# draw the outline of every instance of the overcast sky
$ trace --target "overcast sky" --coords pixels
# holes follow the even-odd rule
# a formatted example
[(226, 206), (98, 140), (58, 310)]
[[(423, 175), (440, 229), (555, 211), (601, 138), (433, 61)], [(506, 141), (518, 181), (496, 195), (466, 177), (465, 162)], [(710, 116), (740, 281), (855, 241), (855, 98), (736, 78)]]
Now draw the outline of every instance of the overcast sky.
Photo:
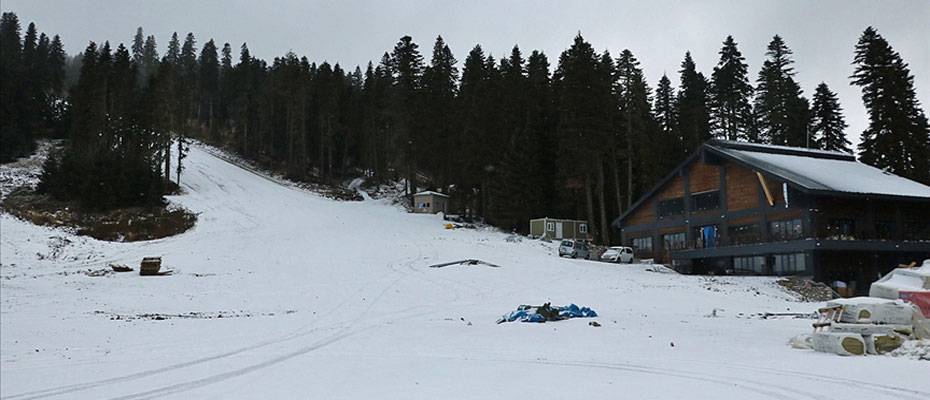
[(578, 31), (600, 51), (607, 49), (615, 56), (628, 47), (640, 60), (653, 89), (663, 73), (668, 73), (677, 86), (677, 71), (685, 51), (690, 49), (699, 69), (709, 76), (724, 38), (731, 33), (748, 62), (752, 81), (756, 78), (768, 42), (775, 33), (781, 35), (795, 54), (797, 78), (809, 98), (818, 82), (825, 81), (839, 96), (850, 127), (847, 134), (855, 145), (867, 121), (858, 88), (848, 85), (854, 46), (863, 29), (873, 25), (909, 63), (923, 109), (930, 103), (930, 0), (886, 1), (814, 0), (726, 1), (462, 1), (206, 1), (113, 0), (105, 1), (2, 0), (2, 11), (16, 11), (24, 26), (34, 21), (40, 31), (61, 35), (69, 54), (80, 53), (89, 41), (130, 42), (137, 26), (156, 36), (161, 55), (172, 32), (193, 32), (199, 45), (212, 37), (220, 44), (228, 41), (236, 48), (246, 41), (253, 55), (269, 60), (290, 50), (316, 61), (340, 62), (347, 70), (380, 58), (402, 35), (412, 35), (428, 60), (434, 38), (441, 34), (461, 62), (476, 43), (498, 58), (507, 54), (515, 43), (527, 54), (535, 48), (547, 53), (553, 65)]

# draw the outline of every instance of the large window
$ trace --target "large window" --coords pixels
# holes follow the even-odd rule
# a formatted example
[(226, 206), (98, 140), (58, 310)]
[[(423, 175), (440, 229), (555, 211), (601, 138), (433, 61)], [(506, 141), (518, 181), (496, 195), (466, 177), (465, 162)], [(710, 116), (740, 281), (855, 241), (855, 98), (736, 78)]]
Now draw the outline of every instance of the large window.
[(803, 235), (803, 227), (800, 219), (793, 219), (795, 220), (777, 221), (771, 221), (769, 225), (771, 238), (774, 241), (783, 241), (801, 239)]
[(765, 256), (751, 256), (749, 257), (733, 257), (733, 267), (735, 271), (750, 272), (760, 274), (765, 274)]
[(737, 225), (729, 226), (728, 233), (729, 240), (731, 245), (752, 244), (761, 242), (761, 234), (758, 223), (752, 223), (754, 224)]
[(663, 240), (663, 245), (665, 250), (677, 250), (686, 248), (686, 235), (683, 231), (679, 233), (666, 234), (662, 236)]
[(638, 254), (647, 253), (651, 253), (653, 250), (653, 242), (652, 237), (642, 237), (638, 238), (632, 238), (632, 246)]
[(658, 204), (658, 214), (660, 217), (676, 215), (680, 215), (684, 213), (684, 198), (675, 198), (673, 199), (661, 200)]
[(579, 224), (579, 232), (583, 234), (587, 234), (588, 233), (587, 224), (586, 224), (582, 223), (584, 224)]
[(896, 223), (892, 220), (876, 220), (875, 224), (876, 238), (879, 239), (895, 239)]
[(910, 220), (904, 222), (903, 226), (904, 240), (930, 240), (930, 222), (923, 220)]
[(720, 193), (717, 189), (713, 191), (691, 194), (691, 207), (692, 211), (701, 211), (718, 209), (720, 206)]
[(841, 240), (855, 240), (855, 221), (852, 219), (829, 219), (826, 229), (828, 239)]
[(806, 259), (804, 253), (794, 253), (790, 254), (776, 254), (772, 257), (774, 258), (773, 269), (774, 274), (779, 275), (790, 275), (802, 273), (806, 271)]

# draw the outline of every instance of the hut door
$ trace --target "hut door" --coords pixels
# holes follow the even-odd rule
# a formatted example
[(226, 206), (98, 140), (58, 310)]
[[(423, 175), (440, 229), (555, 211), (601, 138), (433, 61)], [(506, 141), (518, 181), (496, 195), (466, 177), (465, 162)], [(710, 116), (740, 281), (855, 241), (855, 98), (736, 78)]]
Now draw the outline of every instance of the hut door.
[(555, 222), (556, 234), (556, 239), (562, 239), (563, 237), (563, 226), (562, 222)]

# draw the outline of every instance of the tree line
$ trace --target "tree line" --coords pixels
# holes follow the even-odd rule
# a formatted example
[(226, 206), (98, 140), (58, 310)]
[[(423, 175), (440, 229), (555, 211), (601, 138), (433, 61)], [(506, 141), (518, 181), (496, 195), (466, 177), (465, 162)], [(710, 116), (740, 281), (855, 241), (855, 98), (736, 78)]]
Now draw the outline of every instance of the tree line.
[[(526, 54), (517, 46), (500, 60), (474, 45), (461, 64), (441, 37), (437, 37), (430, 52), (423, 52), (410, 36), (404, 36), (375, 63), (345, 71), (339, 64), (317, 63), (290, 52), (269, 62), (253, 57), (246, 44), (239, 45), (237, 58), (230, 44), (219, 46), (211, 39), (199, 47), (193, 34), (172, 36), (162, 57), (154, 38), (139, 28), (129, 47), (90, 43), (82, 55), (79, 77), (63, 99), (69, 142), (63, 154), (48, 163), (44, 188), (62, 198), (78, 197), (88, 204), (107, 207), (158, 201), (167, 183), (180, 181), (188, 137), (218, 144), (294, 180), (334, 184), (360, 175), (376, 181), (404, 180), (409, 194), (425, 188), (451, 193), (454, 208), (502, 227), (525, 230), (528, 218), (547, 216), (587, 219), (600, 242), (610, 242), (609, 222), (705, 141), (715, 138), (850, 152), (842, 106), (826, 83), (819, 83), (809, 101), (794, 76), (792, 52), (780, 36), (773, 36), (760, 70), (754, 80), (734, 38), (725, 38), (717, 64), (708, 76), (697, 69), (690, 53), (685, 53), (675, 84), (665, 75), (652, 89), (632, 51), (599, 52), (579, 34), (553, 64), (541, 50)], [(871, 26), (863, 32), (854, 51), (852, 84), (861, 87), (871, 122), (858, 148), (861, 161), (930, 184), (930, 142), (926, 117), (916, 98), (908, 65)], [(4, 14), (3, 45), (22, 49), (15, 15)], [(16, 134), (36, 135), (28, 129), (8, 131)]]

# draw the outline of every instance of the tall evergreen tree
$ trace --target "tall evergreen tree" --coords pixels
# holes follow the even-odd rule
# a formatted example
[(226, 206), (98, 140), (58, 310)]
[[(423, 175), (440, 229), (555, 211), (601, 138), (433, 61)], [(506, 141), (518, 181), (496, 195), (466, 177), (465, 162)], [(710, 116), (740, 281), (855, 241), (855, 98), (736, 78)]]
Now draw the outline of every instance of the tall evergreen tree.
[(632, 204), (632, 200), (638, 197), (664, 173), (653, 164), (653, 160), (665, 157), (661, 153), (660, 135), (656, 134), (658, 129), (651, 108), (651, 91), (647, 84), (639, 62), (629, 50), (624, 50), (616, 62), (620, 81), (620, 104), (624, 118), (623, 125), (628, 158), (627, 173), (627, 208)]
[(819, 149), (851, 153), (850, 147), (851, 143), (846, 136), (845, 130), (848, 126), (843, 116), (841, 107), (835, 93), (831, 91), (825, 83), (821, 82), (817, 87), (813, 96), (813, 103), (811, 111), (811, 133), (812, 141)]
[(681, 155), (686, 153), (685, 141), (679, 128), (679, 120), (677, 100), (677, 96), (669, 78), (664, 73), (657, 86), (654, 104), (655, 119), (658, 126), (659, 137), (658, 141), (666, 155), (657, 159), (656, 168), (659, 173), (663, 175), (672, 170), (683, 159)]
[(131, 49), (132, 53), (132, 60), (137, 66), (142, 64), (143, 57), (145, 48), (145, 38), (143, 34), (143, 29), (141, 26), (137, 28), (136, 33), (133, 38)]
[(159, 64), (159, 58), (155, 36), (151, 35), (146, 38), (143, 46), (141, 62), (138, 64), (138, 68), (140, 79), (140, 86), (146, 85), (151, 76), (156, 72)]
[(173, 32), (173, 33), (169, 42), (167, 51), (162, 62), (171, 64), (175, 67), (178, 67), (180, 65), (181, 55), (181, 45), (178, 36), (177, 32)]
[(767, 48), (766, 54), (768, 58), (763, 64), (758, 76), (756, 89), (755, 110), (760, 135), (759, 140), (763, 142), (791, 146), (804, 146), (808, 144), (807, 132), (809, 115), (807, 100), (801, 96), (802, 91), (794, 79), (794, 70), (792, 66), (791, 51), (780, 36), (775, 35)]
[[(199, 89), (198, 98), (200, 99), (199, 112), (199, 121), (201, 125), (205, 125), (211, 135), (215, 134), (214, 126), (214, 122), (219, 95), (220, 67), (216, 45), (211, 38), (203, 47), (200, 54), (198, 78)], [(230, 59), (224, 58), (224, 63), (231, 63)], [(224, 54), (224, 57), (231, 57), (229, 54)]]
[(392, 113), (395, 118), (395, 129), (397, 130), (399, 145), (403, 149), (403, 168), (406, 173), (408, 191), (411, 195), (417, 191), (417, 178), (419, 141), (424, 133), (421, 129), (421, 116), (420, 91), (422, 83), (423, 65), (423, 58), (418, 49), (418, 45), (412, 41), (411, 36), (403, 36), (396, 44), (391, 55), (391, 63), (394, 74), (394, 88), (392, 92), (395, 97), (394, 109)]
[(682, 159), (692, 152), (702, 143), (711, 138), (709, 104), (708, 93), (709, 83), (702, 73), (696, 71), (696, 67), (689, 51), (687, 52), (679, 70), (680, 78), (679, 90), (677, 97), (677, 104), (678, 124), (682, 140), (682, 153), (677, 158)]
[[(601, 60), (591, 45), (579, 33), (575, 38), (572, 46), (561, 54), (555, 76), (555, 85), (558, 98), (557, 103), (560, 110), (557, 130), (560, 141), (560, 163), (575, 165), (579, 168), (563, 170), (562, 178), (565, 182), (565, 186), (582, 190), (585, 201), (584, 207), (572, 207), (578, 210), (585, 210), (582, 214), (589, 222), (593, 234), (601, 235), (601, 227), (596, 216), (594, 200), (595, 185), (592, 173), (602, 161), (601, 155), (596, 147), (606, 135), (609, 128), (605, 123), (609, 120), (599, 105), (605, 97), (604, 90), (610, 90), (599, 83), (608, 82), (604, 77)], [(581, 196), (576, 193), (566, 193), (563, 201), (569, 202)]]
[(752, 124), (752, 108), (749, 100), (754, 90), (747, 79), (747, 65), (745, 59), (737, 48), (737, 44), (732, 37), (728, 35), (719, 53), (720, 59), (712, 74), (710, 93), (712, 130), (717, 137), (732, 140), (744, 140), (755, 141), (759, 139), (750, 136), (750, 128)]
[(0, 18), (0, 74), (0, 131), (0, 162), (8, 161), (20, 156), (27, 155), (34, 147), (33, 141), (28, 131), (24, 128), (21, 116), (24, 98), (23, 81), (23, 66), (21, 28), (18, 17), (13, 12), (4, 12)]
[(457, 62), (450, 49), (440, 35), (434, 43), (430, 64), (425, 67), (423, 75), (424, 121), (424, 128), (427, 134), (422, 137), (422, 153), (425, 166), (434, 172), (434, 180), (437, 186), (445, 186), (449, 184), (452, 173), (449, 161), (450, 155), (455, 153), (453, 142), (454, 129), (453, 120), (448, 117), (454, 113), (454, 104), (459, 76)]
[(868, 27), (861, 36), (856, 46), (854, 59), (855, 71), (851, 77), (853, 85), (862, 87), (863, 100), (869, 116), (869, 126), (862, 134), (859, 146), (861, 161), (905, 177), (930, 184), (930, 128), (926, 117), (918, 102), (913, 84), (913, 78), (907, 65), (900, 56), (874, 28)]

